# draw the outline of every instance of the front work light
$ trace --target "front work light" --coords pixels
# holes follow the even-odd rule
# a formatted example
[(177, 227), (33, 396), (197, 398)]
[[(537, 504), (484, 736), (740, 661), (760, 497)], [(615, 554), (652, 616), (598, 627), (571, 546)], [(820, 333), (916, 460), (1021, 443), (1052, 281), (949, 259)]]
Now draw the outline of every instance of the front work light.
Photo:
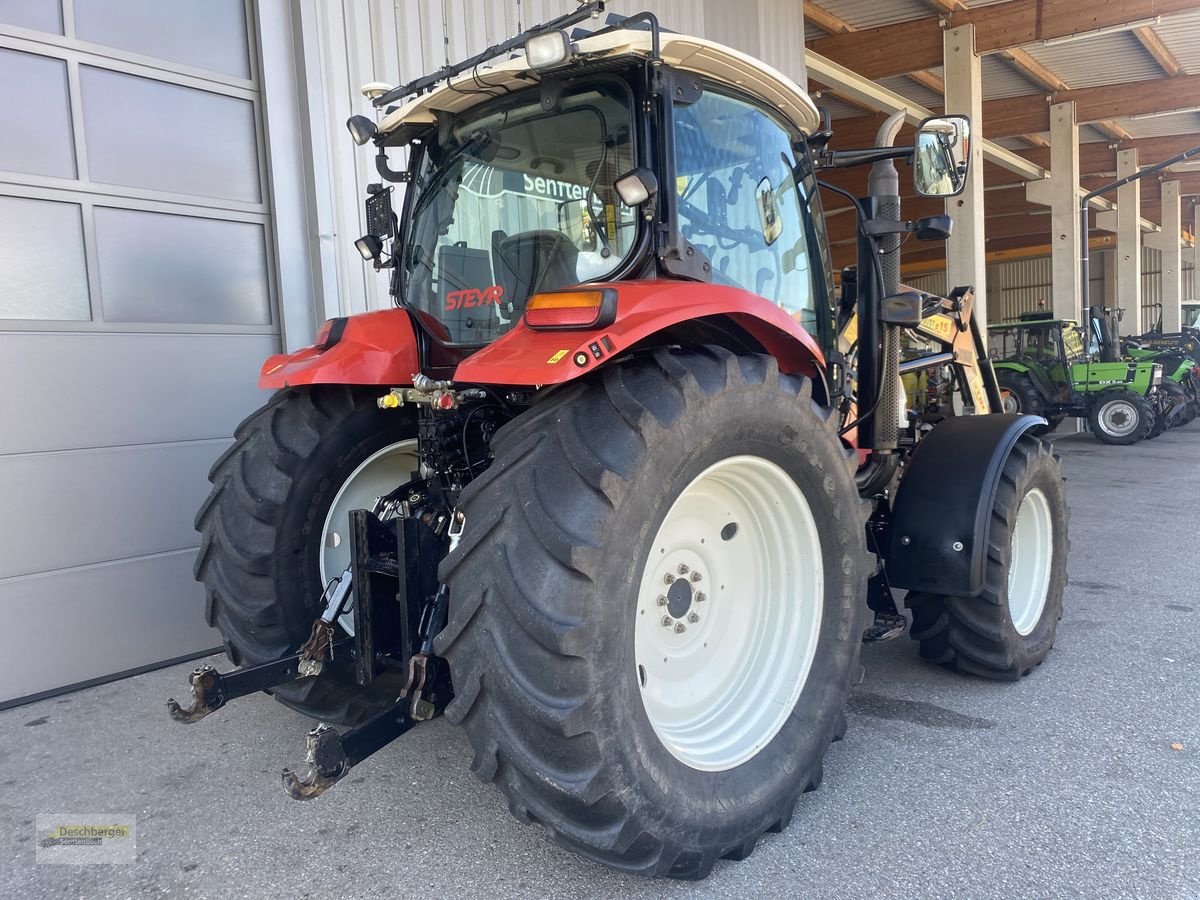
[(534, 329), (557, 330), (569, 330), (607, 327), (615, 321), (617, 293), (611, 289), (582, 289), (577, 290), (552, 291), (536, 293), (527, 302), (524, 317), (527, 326)]
[(530, 67), (535, 70), (546, 69), (560, 64), (567, 60), (571, 53), (571, 41), (566, 32), (561, 30), (543, 33), (530, 37), (525, 44), (525, 49), (527, 61)]
[(639, 167), (620, 177), (613, 185), (625, 206), (632, 208), (644, 203), (657, 192), (658, 188), (657, 178), (649, 168)]
[(374, 122), (366, 116), (360, 115), (354, 115), (347, 120), (346, 125), (355, 143), (360, 146), (364, 145), (375, 136), (377, 128)]
[(378, 260), (382, 252), (383, 247), (382, 240), (376, 235), (369, 234), (361, 237), (354, 242), (357, 250), (365, 261)]

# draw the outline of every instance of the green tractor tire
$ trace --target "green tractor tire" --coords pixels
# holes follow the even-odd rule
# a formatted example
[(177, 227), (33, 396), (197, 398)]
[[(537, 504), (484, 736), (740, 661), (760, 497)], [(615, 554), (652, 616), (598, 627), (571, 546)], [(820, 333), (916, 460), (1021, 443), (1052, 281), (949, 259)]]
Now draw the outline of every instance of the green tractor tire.
[[(1001, 392), (1004, 412), (1009, 413), (1045, 416), (1045, 402), (1033, 381), (1027, 374), (1006, 370), (1002, 370), (996, 373)], [(1029, 431), (1034, 435), (1043, 435), (1055, 429), (1062, 422), (1063, 416), (1046, 417), (1049, 424), (1045, 426), (1037, 426)]]
[(1146, 398), (1130, 391), (1121, 390), (1105, 392), (1094, 398), (1088, 417), (1092, 433), (1103, 442), (1116, 445), (1131, 445), (1149, 437), (1158, 417)]

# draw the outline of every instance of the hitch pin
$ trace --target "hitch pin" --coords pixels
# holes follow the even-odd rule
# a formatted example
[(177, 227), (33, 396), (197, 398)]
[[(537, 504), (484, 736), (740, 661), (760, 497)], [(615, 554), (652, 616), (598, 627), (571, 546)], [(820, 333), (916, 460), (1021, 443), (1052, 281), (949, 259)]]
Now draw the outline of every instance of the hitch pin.
[(465, 524), (465, 515), (460, 511), (456, 510), (451, 517), (451, 522), (447, 533), (449, 538), (449, 552), (452, 553), (458, 545), (461, 539)]

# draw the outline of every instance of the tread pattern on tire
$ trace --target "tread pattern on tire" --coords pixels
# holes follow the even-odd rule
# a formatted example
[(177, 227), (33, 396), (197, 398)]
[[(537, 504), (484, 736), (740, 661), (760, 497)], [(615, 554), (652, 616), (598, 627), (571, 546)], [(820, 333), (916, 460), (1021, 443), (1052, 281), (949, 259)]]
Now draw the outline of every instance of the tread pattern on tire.
[[(792, 818), (794, 800), (780, 801), (746, 841), (702, 853), (653, 835), (631, 812), (604, 766), (599, 737), (589, 729), (597, 693), (582, 655), (591, 642), (586, 608), (561, 604), (552, 612), (541, 598), (580, 596), (566, 586), (600, 581), (599, 552), (588, 526), (620, 503), (628, 482), (647, 451), (645, 435), (667, 429), (684, 408), (687, 392), (715, 393), (730, 381), (778, 386), (812, 409), (833, 435), (836, 419), (811, 400), (811, 381), (779, 374), (774, 359), (735, 355), (708, 347), (684, 357), (662, 349), (639, 365), (612, 366), (598, 374), (603, 389), (586, 392), (584, 384), (567, 385), (503, 428), (494, 439), (495, 463), (461, 495), (471, 527), (460, 546), (441, 564), (443, 581), (483, 585), (464, 596), (451, 586), (451, 619), (435, 643), (435, 651), (450, 658), (457, 694), (446, 715), (466, 729), (476, 752), (472, 768), (478, 777), (499, 787), (519, 821), (542, 824), (552, 840), (585, 856), (630, 873), (693, 879), (706, 876), (718, 858), (741, 859), (749, 855), (764, 832), (782, 830)], [(489, 513), (471, 511), (473, 501), (486, 491), (508, 499), (491, 507)], [(842, 511), (846, 526), (862, 529), (865, 512), (855, 496), (853, 508)], [(819, 786), (823, 770), (819, 762), (803, 776), (805, 792)], [(827, 738), (833, 742), (845, 733), (845, 717), (840, 713)], [(567, 493), (584, 499), (566, 511), (555, 499)], [(524, 564), (533, 553), (549, 561), (544, 567)], [(845, 452), (847, 472), (853, 473), (854, 456)], [(504, 542), (494, 537), (500, 528), (507, 532)], [(538, 579), (535, 569), (551, 573)]]
[[(1016, 681), (1027, 675), (1043, 661), (1044, 656), (1027, 666), (1005, 645), (1004, 632), (1008, 615), (1005, 602), (1007, 573), (1006, 564), (1009, 548), (1000, 546), (993, 538), (988, 545), (984, 591), (980, 597), (957, 597), (917, 591), (910, 592), (904, 601), (914, 615), (909, 636), (920, 643), (920, 654), (926, 660), (960, 672), (994, 680)], [(1032, 437), (1022, 437), (1015, 446), (1002, 474), (991, 516), (991, 533), (1010, 533), (1009, 519), (1017, 514), (1017, 476), (1029, 466), (1031, 459), (1057, 459), (1049, 443)], [(1064, 559), (1069, 550), (1069, 541), (1060, 551)], [(1061, 595), (1055, 621), (1061, 617)]]
[[(196, 515), (195, 526), (202, 539), (194, 566), (195, 578), (204, 584), (206, 596), (205, 616), (208, 623), (221, 631), (229, 660), (238, 666), (261, 664), (291, 652), (308, 637), (315, 607), (280, 602), (277, 586), (281, 568), (296, 563), (294, 545), (303, 534), (284, 535), (279, 523), (293, 485), (305, 475), (305, 461), (321, 439), (335, 430), (355, 411), (375, 403), (371, 396), (342, 385), (324, 385), (306, 389), (282, 389), (236, 427), (233, 444), (216, 460), (208, 475), (213, 488)], [(337, 723), (359, 722), (379, 708), (380, 699), (329, 674), (286, 684), (271, 690), (281, 702), (314, 718)], [(315, 603), (320, 587), (314, 583), (309, 603)], [(323, 526), (309, 518), (304, 529)]]

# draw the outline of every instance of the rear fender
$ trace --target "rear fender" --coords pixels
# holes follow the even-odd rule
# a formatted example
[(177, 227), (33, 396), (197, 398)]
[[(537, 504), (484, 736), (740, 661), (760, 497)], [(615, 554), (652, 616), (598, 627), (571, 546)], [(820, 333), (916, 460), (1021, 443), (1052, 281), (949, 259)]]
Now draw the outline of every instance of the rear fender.
[(276, 389), (292, 386), (333, 383), (338, 384), (396, 386), (411, 385), (414, 373), (419, 372), (419, 359), (415, 331), (409, 313), (402, 309), (386, 309), (332, 320), (321, 328), (317, 344), (289, 354), (274, 355), (264, 362), (259, 381), (259, 388)]
[(723, 317), (736, 324), (778, 361), (781, 371), (821, 377), (826, 364), (816, 340), (781, 308), (759, 296), (734, 287), (663, 280), (649, 280), (598, 285), (617, 291), (617, 314), (612, 326), (596, 330), (564, 331), (539, 331), (528, 328), (523, 321), (499, 339), (463, 361), (455, 371), (456, 382), (510, 385), (557, 385), (581, 377), (662, 332), (698, 319)]
[(939, 424), (920, 442), (907, 466), (894, 500), (886, 570), (892, 586), (941, 594), (974, 597), (983, 591), (992, 510), (1004, 465), (1019, 438), (1032, 427), (1047, 424), (1040, 416), (1000, 414), (951, 417)]

